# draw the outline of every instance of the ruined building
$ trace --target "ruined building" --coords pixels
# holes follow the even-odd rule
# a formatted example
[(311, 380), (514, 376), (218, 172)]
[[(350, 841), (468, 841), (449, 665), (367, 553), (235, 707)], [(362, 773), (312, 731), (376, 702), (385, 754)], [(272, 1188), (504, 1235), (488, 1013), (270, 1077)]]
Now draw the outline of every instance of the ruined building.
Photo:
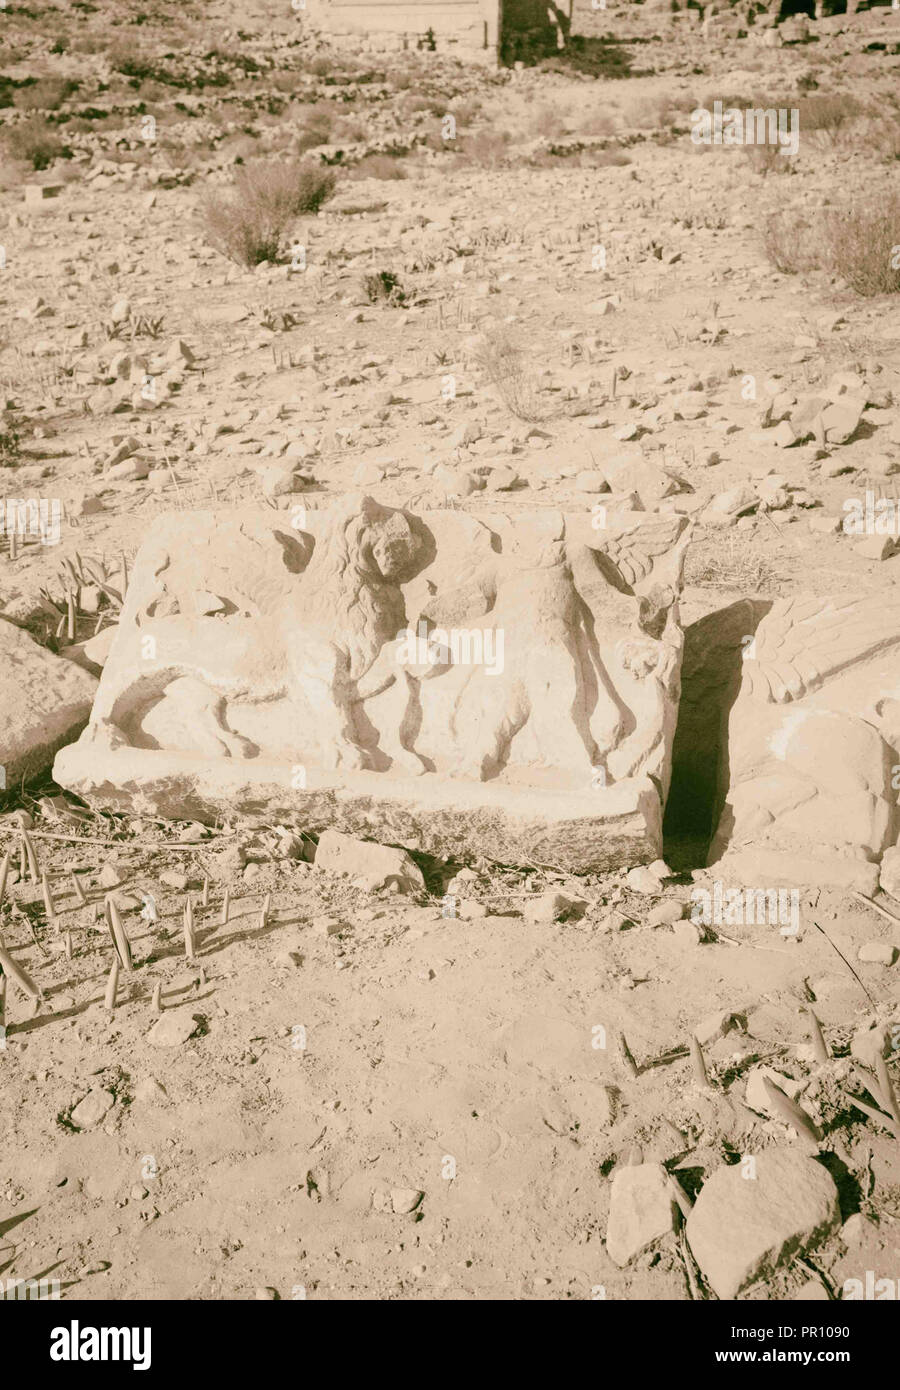
[(327, 36), (367, 48), (428, 49), (490, 61), (496, 60), (504, 40), (513, 35), (522, 36), (544, 34), (552, 40), (555, 30), (568, 24), (571, 0), (556, 4), (541, 0), (305, 0), (310, 22)]

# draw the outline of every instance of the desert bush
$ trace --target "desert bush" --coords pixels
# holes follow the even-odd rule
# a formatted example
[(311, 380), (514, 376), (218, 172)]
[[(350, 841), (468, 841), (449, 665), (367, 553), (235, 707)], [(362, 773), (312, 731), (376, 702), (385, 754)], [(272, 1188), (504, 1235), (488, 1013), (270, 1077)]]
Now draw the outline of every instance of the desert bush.
[(890, 193), (857, 205), (850, 205), (839, 210), (826, 210), (822, 223), (822, 260), (825, 268), (840, 275), (859, 295), (867, 297), (887, 293), (900, 293), (900, 194)]
[(324, 107), (311, 109), (301, 115), (299, 122), (299, 129), (294, 144), (298, 153), (303, 153), (316, 147), (330, 143), (333, 123), (333, 116), (330, 110)]
[(559, 139), (567, 133), (567, 124), (562, 114), (549, 103), (545, 103), (533, 113), (528, 123), (528, 133), (531, 138)]
[(21, 460), (21, 440), (20, 435), (9, 412), (4, 412), (0, 420), (0, 468), (9, 468), (18, 466)]
[(73, 80), (60, 77), (46, 77), (20, 89), (16, 95), (15, 104), (19, 109), (35, 111), (43, 110), (56, 111), (77, 89), (78, 83)]
[(528, 422), (535, 422), (546, 418), (546, 414), (540, 406), (535, 385), (527, 369), (522, 351), (513, 343), (505, 329), (495, 328), (485, 331), (475, 353), (475, 361), (511, 413), (519, 419)]
[(382, 270), (365, 274), (362, 278), (361, 289), (370, 303), (386, 303), (396, 307), (406, 300), (406, 294), (397, 275), (393, 271)]
[(609, 136), (614, 135), (618, 127), (618, 120), (614, 112), (602, 109), (587, 114), (582, 118), (577, 128), (579, 134), (587, 136)]
[(27, 162), (37, 171), (47, 169), (55, 159), (71, 157), (71, 151), (62, 141), (56, 131), (42, 118), (34, 116), (10, 128), (4, 135), (5, 150), (10, 158)]
[(782, 152), (782, 145), (764, 144), (747, 144), (742, 147), (743, 152), (754, 172), (764, 177), (772, 173), (781, 174), (792, 172), (793, 166), (792, 159)]
[(358, 179), (367, 178), (373, 178), (383, 180), (400, 180), (406, 178), (407, 174), (401, 162), (396, 158), (391, 156), (378, 154), (371, 154), (366, 156), (356, 164), (351, 176)]
[(791, 211), (783, 210), (769, 215), (763, 226), (763, 240), (766, 253), (776, 269), (782, 273), (795, 274), (819, 268), (821, 263), (820, 229), (812, 224), (811, 218)]
[(859, 101), (851, 96), (832, 94), (818, 94), (801, 99), (798, 104), (799, 118), (799, 128), (801, 132), (816, 132), (833, 144), (842, 139), (851, 124), (864, 114), (865, 109)]
[(333, 192), (336, 179), (330, 170), (305, 162), (258, 161), (240, 168), (230, 192), (209, 194), (203, 202), (202, 211), (206, 234), (212, 244), (237, 263), (248, 267), (278, 259), (288, 225), (296, 216), (316, 212)]
[(511, 137), (507, 130), (481, 130), (465, 137), (460, 143), (463, 154), (472, 162), (483, 167), (495, 168), (502, 164), (508, 156)]

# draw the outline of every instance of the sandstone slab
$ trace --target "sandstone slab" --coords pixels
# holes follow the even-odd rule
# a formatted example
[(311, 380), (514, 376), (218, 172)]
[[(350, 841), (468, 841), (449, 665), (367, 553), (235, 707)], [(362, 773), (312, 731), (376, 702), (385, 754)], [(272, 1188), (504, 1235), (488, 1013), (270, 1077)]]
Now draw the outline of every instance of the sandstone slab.
[(97, 685), (96, 679), (86, 671), (37, 644), (28, 633), (0, 619), (0, 763), (5, 779), (0, 786), (0, 792), (37, 775), (49, 767), (57, 750), (77, 736), (87, 722)]
[(618, 1266), (623, 1267), (639, 1253), (674, 1229), (674, 1199), (668, 1175), (661, 1164), (647, 1163), (618, 1167), (612, 1181), (606, 1244), (608, 1255)]
[(742, 1163), (717, 1169), (704, 1185), (686, 1222), (686, 1234), (690, 1248), (704, 1276), (720, 1299), (733, 1299), (752, 1282), (770, 1275), (795, 1255), (811, 1249), (840, 1224), (838, 1190), (824, 1166), (796, 1151), (772, 1149), (755, 1156), (752, 1166)]
[(595, 531), (590, 512), (405, 512), (354, 494), (328, 507), (253, 514), (182, 513), (158, 519), (137, 557), (126, 602), (85, 734), (56, 758), (55, 779), (97, 805), (182, 819), (243, 816), (319, 832), (327, 828), (437, 854), (556, 864), (575, 871), (637, 864), (658, 858), (678, 697), (682, 637), (677, 607), (688, 522), (683, 518), (630, 513)]
[(841, 598), (797, 598), (778, 601), (744, 639), (741, 687), (731, 710), (728, 734), (730, 778), (709, 861), (728, 882), (771, 886), (809, 884), (854, 888), (871, 895), (878, 885), (880, 860), (900, 835), (896, 790), (892, 789), (892, 768), (900, 762), (900, 596), (889, 593)]

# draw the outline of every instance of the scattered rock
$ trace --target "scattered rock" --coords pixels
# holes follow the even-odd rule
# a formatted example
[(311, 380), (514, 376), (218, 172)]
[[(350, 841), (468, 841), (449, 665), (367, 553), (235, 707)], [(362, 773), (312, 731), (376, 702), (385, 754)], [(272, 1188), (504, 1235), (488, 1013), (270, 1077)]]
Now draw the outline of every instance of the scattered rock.
[(721, 1167), (706, 1181), (686, 1222), (686, 1232), (690, 1249), (707, 1281), (720, 1299), (732, 1299), (754, 1281), (772, 1274), (795, 1256), (813, 1248), (836, 1228), (840, 1219), (838, 1193), (830, 1174), (821, 1164), (793, 1150), (769, 1149), (753, 1156), (752, 1166), (744, 1163)]
[(625, 1266), (640, 1252), (675, 1229), (675, 1204), (668, 1175), (662, 1165), (654, 1163), (640, 1163), (635, 1165), (617, 1167), (612, 1180), (606, 1246), (610, 1258), (619, 1266)]

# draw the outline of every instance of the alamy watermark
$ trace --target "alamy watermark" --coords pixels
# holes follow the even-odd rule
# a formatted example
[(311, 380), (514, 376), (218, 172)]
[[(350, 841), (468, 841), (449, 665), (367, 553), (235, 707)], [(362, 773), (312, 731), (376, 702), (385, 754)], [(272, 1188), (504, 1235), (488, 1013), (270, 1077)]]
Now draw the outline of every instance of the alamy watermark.
[(40, 540), (43, 544), (54, 545), (60, 542), (62, 509), (60, 499), (33, 498), (22, 500), (14, 499), (0, 500), (0, 532), (5, 532), (7, 536), (28, 537)]
[(690, 891), (694, 905), (691, 910), (691, 920), (702, 925), (761, 925), (780, 926), (782, 936), (796, 936), (799, 930), (799, 907), (800, 893), (798, 888), (726, 888), (721, 881), (715, 881), (712, 890), (696, 886)]
[(691, 114), (691, 141), (697, 145), (778, 145), (783, 156), (796, 155), (799, 148), (799, 108), (749, 108), (743, 111), (737, 108), (724, 108), (721, 101), (715, 100), (712, 112), (705, 108), (696, 108)]
[(500, 674), (504, 668), (504, 632), (503, 628), (473, 629), (429, 629), (426, 622), (420, 618), (415, 634), (410, 628), (399, 633), (400, 644), (397, 654), (398, 663), (405, 665), (483, 665), (487, 675)]

